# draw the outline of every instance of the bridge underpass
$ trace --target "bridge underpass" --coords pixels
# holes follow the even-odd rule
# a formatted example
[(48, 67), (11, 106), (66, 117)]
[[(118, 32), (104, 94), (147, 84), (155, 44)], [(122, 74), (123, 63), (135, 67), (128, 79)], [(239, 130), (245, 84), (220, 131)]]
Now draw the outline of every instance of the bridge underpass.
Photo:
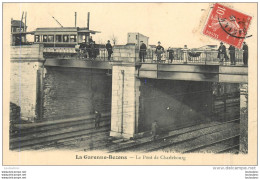
[[(233, 92), (238, 94), (247, 87), (247, 67), (235, 66), (235, 67), (215, 65), (163, 64), (148, 64), (134, 63), (136, 60), (131, 57), (124, 57), (124, 61), (105, 62), (101, 61), (84, 61), (72, 59), (45, 59), (44, 64), (45, 72), (41, 73), (43, 80), (42, 87), (37, 86), (38, 92), (35, 96), (38, 96), (43, 88), (48, 92), (42, 95), (42, 106), (45, 110), (46, 119), (44, 116), (44, 109), (42, 116), (45, 121), (52, 120), (64, 120), (63, 117), (67, 118), (71, 117), (70, 123), (83, 120), (77, 116), (88, 115), (97, 106), (92, 102), (96, 99), (101, 100), (99, 104), (112, 104), (107, 109), (111, 108), (111, 119), (110, 136), (122, 138), (135, 138), (144, 137), (146, 133), (150, 130), (152, 120), (158, 120), (160, 126), (170, 131), (182, 128), (203, 124), (216, 119), (212, 119), (212, 114), (214, 106), (215, 100), (222, 101), (217, 105), (227, 106), (227, 100), (225, 103), (220, 95), (214, 99), (212, 86), (216, 83), (224, 84), (235, 83), (245, 84), (231, 88), (237, 90)], [(100, 88), (103, 96), (97, 97), (95, 91)], [(245, 104), (245, 98), (240, 96), (240, 102)], [(238, 113), (240, 108), (232, 109), (233, 113)], [(95, 76), (89, 75), (93, 73), (102, 73)], [(110, 94), (111, 99), (103, 97)], [(85, 134), (79, 133), (77, 137)], [(236, 94), (233, 98), (239, 98)], [(229, 97), (233, 95), (228, 95), (223, 98)], [(36, 63), (43, 63), (41, 60)], [(106, 136), (109, 136), (106, 129)], [(50, 111), (46, 113), (46, 108)], [(35, 119), (36, 123), (40, 119)], [(73, 131), (78, 131), (76, 127)], [(105, 142), (109, 139), (105, 137)]]

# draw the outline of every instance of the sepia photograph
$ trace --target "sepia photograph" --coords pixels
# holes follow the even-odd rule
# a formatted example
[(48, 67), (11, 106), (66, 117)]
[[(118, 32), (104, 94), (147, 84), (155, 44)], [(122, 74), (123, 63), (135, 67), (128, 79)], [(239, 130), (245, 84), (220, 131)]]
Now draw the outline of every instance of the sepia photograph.
[(257, 33), (257, 3), (3, 3), (3, 78), (4, 82), (3, 101), (3, 165), (104, 165), (177, 165), (256, 165), (257, 161)]

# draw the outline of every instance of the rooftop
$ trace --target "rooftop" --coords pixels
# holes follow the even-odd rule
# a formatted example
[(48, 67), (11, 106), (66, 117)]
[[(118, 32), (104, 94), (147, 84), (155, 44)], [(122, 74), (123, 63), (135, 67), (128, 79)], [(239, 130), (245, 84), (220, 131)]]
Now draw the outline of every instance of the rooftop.
[(11, 22), (11, 26), (20, 27), (24, 26), (25, 24), (19, 20), (12, 20)]

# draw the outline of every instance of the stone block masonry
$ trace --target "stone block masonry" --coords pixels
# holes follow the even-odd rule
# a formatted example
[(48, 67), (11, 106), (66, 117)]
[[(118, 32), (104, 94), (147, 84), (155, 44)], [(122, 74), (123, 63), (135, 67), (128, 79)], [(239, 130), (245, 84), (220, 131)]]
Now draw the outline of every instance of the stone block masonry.
[(112, 90), (112, 98), (111, 121), (111, 130), (110, 135), (113, 136), (129, 138), (134, 136), (138, 131), (137, 130), (139, 107), (139, 100), (139, 88), (140, 84), (139, 79), (136, 78), (136, 73), (137, 73), (136, 69), (134, 65), (124, 64), (114, 65), (112, 71), (113, 71)]
[(10, 102), (20, 107), (21, 109), (21, 118), (28, 120), (34, 120), (38, 118), (37, 107), (38, 103), (37, 97), (39, 86), (37, 83), (39, 82), (38, 79), (41, 79), (41, 76), (43, 69), (42, 46), (38, 45), (34, 45), (30, 46), (11, 47), (11, 63), (10, 86)]
[(248, 84), (240, 84), (240, 152), (243, 153), (248, 153)]

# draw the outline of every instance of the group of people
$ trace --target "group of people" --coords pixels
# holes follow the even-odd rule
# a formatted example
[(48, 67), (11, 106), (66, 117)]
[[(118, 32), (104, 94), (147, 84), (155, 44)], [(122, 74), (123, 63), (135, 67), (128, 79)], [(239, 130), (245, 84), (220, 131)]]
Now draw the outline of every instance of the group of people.
[(96, 44), (95, 45), (95, 40), (94, 42), (91, 36), (89, 39), (89, 42), (87, 43), (82, 43), (78, 45), (76, 45), (76, 50), (78, 53), (79, 56), (81, 51), (81, 54), (84, 54), (86, 58), (89, 57), (91, 59), (95, 59), (99, 54), (99, 50)]
[[(140, 62), (145, 62), (145, 57), (147, 54), (146, 49), (147, 51), (147, 48), (144, 42), (142, 40), (141, 43), (140, 48), (139, 55)], [(161, 62), (163, 53), (165, 52), (164, 49), (164, 48), (165, 47), (161, 46), (161, 42), (159, 41), (157, 46), (156, 47), (155, 53), (157, 57), (157, 61), (160, 62)], [(174, 57), (173, 54), (174, 52), (172, 48), (171, 50), (169, 46), (169, 49), (166, 51), (169, 52), (169, 58), (171, 61), (171, 63)]]
[[(228, 61), (229, 57), (227, 55), (227, 51), (225, 46), (222, 41), (218, 49), (218, 54), (217, 58), (220, 59), (220, 63), (223, 63), (224, 59), (226, 61)], [(236, 65), (236, 61), (235, 52), (236, 48), (232, 45), (230, 45), (228, 49), (229, 50), (230, 58), (231, 65)], [(243, 42), (243, 48), (242, 46), (243, 54), (243, 61), (244, 65), (248, 65), (248, 44), (247, 46), (246, 42)]]
[[(228, 58), (227, 51), (225, 46), (222, 41), (218, 49), (218, 54), (217, 58), (220, 59), (220, 63), (223, 63), (224, 59), (226, 61), (228, 61), (229, 57)], [(145, 57), (147, 54), (147, 48), (144, 42), (142, 40), (141, 42), (139, 56), (140, 62), (145, 62)], [(165, 52), (163, 47), (161, 46), (161, 42), (159, 41), (157, 46), (156, 47), (155, 53), (157, 57), (157, 61), (160, 63), (162, 59), (162, 54)], [(230, 59), (231, 65), (235, 65), (236, 63), (236, 59), (235, 52), (236, 48), (233, 46), (231, 44), (229, 48), (228, 48), (230, 56)], [(248, 65), (248, 46), (245, 41), (244, 43), (243, 41), (243, 49), (242, 47), (243, 53), (243, 61), (244, 65)], [(174, 58), (174, 52), (173, 48), (169, 47), (167, 51), (169, 55), (169, 60), (172, 62)]]
[[(99, 54), (99, 47), (95, 44), (95, 40), (94, 42), (92, 38), (90, 35), (90, 39), (89, 37), (88, 43), (82, 43), (78, 45), (76, 45), (76, 50), (78, 53), (79, 56), (81, 51), (81, 54), (84, 54), (86, 58), (88, 57), (92, 60), (96, 58)], [(110, 61), (111, 60), (111, 56), (113, 52), (111, 42), (110, 44), (110, 40), (108, 40), (106, 46), (105, 45), (108, 55), (108, 61)]]

